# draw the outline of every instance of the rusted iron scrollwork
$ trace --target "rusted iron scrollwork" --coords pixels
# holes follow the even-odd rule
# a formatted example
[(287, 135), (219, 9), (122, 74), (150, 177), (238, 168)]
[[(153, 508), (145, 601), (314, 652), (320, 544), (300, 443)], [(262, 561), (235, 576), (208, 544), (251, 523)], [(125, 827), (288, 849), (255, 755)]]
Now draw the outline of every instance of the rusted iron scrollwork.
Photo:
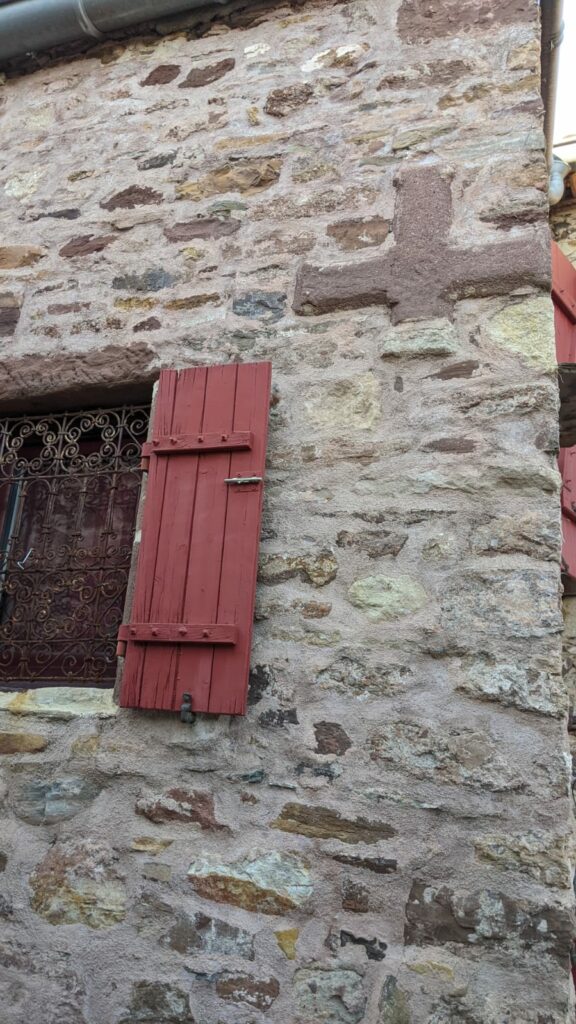
[(116, 635), (121, 621), (129, 571), (141, 479), (139, 468), (141, 446), (148, 430), (148, 409), (140, 405), (51, 415), (0, 419), (0, 688), (52, 685), (110, 686), (114, 680)]

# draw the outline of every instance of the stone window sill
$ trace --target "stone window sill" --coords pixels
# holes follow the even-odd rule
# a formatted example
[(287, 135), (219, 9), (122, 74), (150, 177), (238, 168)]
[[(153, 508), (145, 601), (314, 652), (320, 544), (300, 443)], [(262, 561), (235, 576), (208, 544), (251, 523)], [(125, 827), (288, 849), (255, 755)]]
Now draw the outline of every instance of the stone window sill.
[(86, 687), (50, 687), (14, 692), (0, 692), (0, 713), (5, 712), (15, 715), (31, 715), (55, 719), (68, 720), (80, 717), (91, 717), (104, 718), (113, 717), (118, 714), (119, 708), (115, 701), (113, 688), (108, 690)]

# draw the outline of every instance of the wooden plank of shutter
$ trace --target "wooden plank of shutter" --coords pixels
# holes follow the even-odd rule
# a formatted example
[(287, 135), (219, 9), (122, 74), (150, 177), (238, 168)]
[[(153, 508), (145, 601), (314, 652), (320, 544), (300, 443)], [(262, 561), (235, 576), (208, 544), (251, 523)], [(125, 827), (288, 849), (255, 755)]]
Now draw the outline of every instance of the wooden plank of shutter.
[(557, 243), (552, 242), (552, 295), (554, 307), (556, 346), (557, 363), (574, 363), (576, 359), (576, 270), (568, 259), (562, 252)]
[[(556, 350), (558, 364), (572, 364), (576, 362), (576, 270), (557, 244), (552, 242), (552, 295), (554, 306)], [(562, 517), (562, 564), (563, 572), (576, 580), (576, 447), (564, 447), (560, 449), (558, 464), (562, 479), (561, 501)]]
[(561, 502), (562, 512), (562, 566), (563, 572), (576, 579), (576, 447), (560, 449), (558, 463), (562, 478)]
[[(254, 605), (257, 570), (259, 536), (263, 495), (262, 486), (255, 492), (244, 487), (229, 488), (227, 525), (223, 548), (221, 582), (218, 605), (218, 621), (236, 622), (241, 617), (244, 602), (252, 609)], [(254, 432), (254, 446), (252, 452), (235, 452), (231, 455), (229, 477), (251, 477), (253, 464), (264, 466), (267, 429), (268, 409), (258, 401), (259, 394), (270, 394), (270, 364), (254, 364), (249, 366), (238, 381), (233, 428), (239, 431), (250, 429)], [(246, 709), (247, 686), (240, 687), (235, 684), (235, 675), (240, 666), (241, 678), (247, 678), (249, 671), (251, 636), (245, 631), (239, 638), (238, 645), (234, 652), (221, 648), (214, 651), (214, 656), (209, 711), (230, 714), (244, 714)]]
[[(146, 497), (142, 522), (142, 538), (146, 538), (146, 544), (140, 542), (138, 561), (131, 611), (131, 617), (134, 622), (149, 622), (157, 554), (157, 536), (162, 518), (168, 462), (164, 460), (154, 460), (147, 482)], [(139, 707), (145, 695), (141, 692), (144, 661), (147, 653), (144, 647), (137, 645), (128, 645), (122, 677), (120, 704), (126, 707)], [(162, 435), (168, 433), (171, 427), (178, 374), (174, 371), (163, 371), (160, 375), (154, 410), (154, 431)]]
[[(154, 538), (147, 537), (143, 525), (142, 550), (151, 552), (144, 572), (152, 575), (150, 601), (145, 612), (145, 622), (159, 621), (181, 622), (181, 608), (188, 554), (188, 539), (194, 507), (198, 456), (190, 455), (172, 459), (167, 457), (150, 460), (166, 466), (163, 501), (160, 519), (155, 521)], [(170, 708), (176, 705), (175, 682), (179, 649), (177, 645), (168, 645), (163, 648), (154, 647), (144, 648), (141, 684), (141, 706), (152, 708)], [(167, 433), (181, 429), (196, 430), (200, 428), (206, 381), (206, 370), (184, 370), (177, 375), (171, 423)], [(147, 500), (154, 485), (148, 480)], [(134, 614), (131, 621), (140, 621)], [(126, 667), (130, 667), (127, 656)], [(129, 644), (128, 655), (132, 648)]]
[(576, 579), (576, 522), (572, 519), (563, 515), (562, 518), (562, 571), (572, 578), (572, 580)]
[[(233, 486), (225, 482), (232, 476), (263, 477), (270, 392), (270, 364), (231, 365), (162, 372), (150, 442), (146, 449), (151, 459), (130, 623), (120, 633), (127, 644), (120, 701), (122, 706), (179, 711), (184, 692), (191, 693), (193, 710), (216, 713), (243, 713), (246, 703), (263, 484)], [(191, 639), (202, 624), (210, 624), (221, 635), (234, 638), (234, 642), (210, 644), (203, 635), (196, 645)], [(167, 637), (176, 637), (180, 625), (190, 631), (185, 642), (163, 641), (157, 633), (146, 642), (153, 624), (162, 624)], [(199, 434), (212, 438), (210, 449), (198, 451), (190, 438)], [(226, 434), (237, 440), (223, 449), (213, 439)], [(166, 438), (175, 438), (173, 454), (163, 442)], [(137, 638), (131, 638), (129, 626), (137, 626)], [(219, 661), (223, 650), (231, 656)]]
[[(226, 452), (222, 454), (210, 454), (200, 457), (198, 489), (193, 523), (189, 541), (189, 569), (185, 591), (183, 616), (186, 621), (221, 621), (218, 617), (218, 596), (220, 584), (222, 555), (229, 489), (224, 482), (229, 475), (230, 454)], [(207, 431), (219, 429), (225, 432), (232, 430), (238, 369), (237, 365), (224, 365), (211, 370), (208, 378), (202, 427)], [(200, 651), (189, 649), (180, 651), (179, 678), (181, 692), (190, 691), (193, 710), (209, 710), (212, 676), (213, 648), (206, 648)]]

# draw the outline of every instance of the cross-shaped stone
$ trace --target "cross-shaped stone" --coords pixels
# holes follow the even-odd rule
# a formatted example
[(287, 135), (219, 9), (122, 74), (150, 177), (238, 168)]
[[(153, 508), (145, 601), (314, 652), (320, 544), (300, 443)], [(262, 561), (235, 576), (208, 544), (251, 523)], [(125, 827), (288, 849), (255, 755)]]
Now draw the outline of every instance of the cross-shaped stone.
[(484, 245), (458, 248), (450, 243), (449, 236), (452, 220), (452, 199), (450, 181), (433, 166), (403, 168), (396, 180), (397, 195), (393, 225), (395, 245), (383, 255), (359, 262), (321, 266), (304, 264), (298, 272), (293, 310), (299, 315), (315, 315), (382, 304), (390, 308), (393, 323), (406, 320), (452, 316), (454, 301), (464, 298), (506, 294), (519, 287), (532, 286), (550, 289), (550, 255), (548, 226), (544, 220), (537, 230), (526, 230), (521, 237)]

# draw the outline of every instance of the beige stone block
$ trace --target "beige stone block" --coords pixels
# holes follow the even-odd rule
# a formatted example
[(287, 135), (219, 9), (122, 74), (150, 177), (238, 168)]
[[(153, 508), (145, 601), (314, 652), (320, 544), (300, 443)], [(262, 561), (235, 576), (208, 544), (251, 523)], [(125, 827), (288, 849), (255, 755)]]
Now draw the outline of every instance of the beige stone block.
[(397, 134), (392, 143), (392, 149), (395, 151), (404, 150), (431, 140), (437, 136), (442, 135), (454, 130), (457, 126), (456, 122), (446, 120), (438, 123), (427, 123), (414, 127), (403, 130)]
[(71, 754), (78, 757), (92, 757), (98, 752), (101, 742), (101, 738), (99, 734), (91, 734), (93, 735), (81, 736), (71, 744)]
[(324, 586), (334, 580), (337, 574), (338, 564), (336, 559), (330, 550), (299, 555), (277, 554), (264, 555), (260, 560), (259, 569), (259, 580), (264, 583), (274, 584), (297, 578), (302, 579), (318, 587)]
[(529, 70), (536, 71), (540, 65), (540, 47), (538, 39), (530, 39), (529, 41), (511, 49), (508, 55), (507, 65), (510, 70)]
[(22, 733), (0, 732), (0, 755), (7, 755), (33, 753), (37, 753), (45, 750), (48, 745), (48, 740), (44, 736), (32, 733)]
[(299, 936), (299, 930), (296, 928), (288, 928), (290, 929), (279, 930), (274, 933), (279, 947), (288, 960), (295, 960), (297, 952), (296, 947), (296, 942)]
[(192, 246), (181, 249), (181, 253), (186, 261), (196, 262), (204, 257), (204, 251)]
[(404, 324), (397, 327), (384, 337), (380, 353), (383, 358), (400, 356), (407, 357), (446, 356), (455, 355), (458, 351), (458, 340), (455, 328), (446, 318), (425, 322)]
[(452, 968), (447, 965), (440, 962), (429, 960), (408, 964), (408, 970), (423, 976), (436, 976), (446, 980), (453, 980), (454, 976), (454, 972)]
[(216, 857), (199, 858), (190, 865), (188, 877), (195, 891), (204, 898), (220, 903), (228, 903), (253, 912), (269, 915), (281, 915), (304, 904), (312, 894), (313, 888), (307, 863), (295, 854), (273, 851), (260, 854), (255, 853), (244, 857), (232, 863), (224, 863)]
[(30, 878), (32, 910), (53, 925), (83, 924), (94, 929), (108, 928), (124, 920), (127, 906), (126, 891), (123, 880), (117, 869), (118, 856), (107, 843), (91, 839), (81, 839), (61, 842), (51, 847)]
[(353, 67), (363, 58), (368, 48), (368, 44), (346, 44), (336, 47), (327, 49), (320, 52), (303, 64), (301, 70), (305, 72), (310, 72), (324, 68), (336, 68)]
[(131, 851), (138, 853), (145, 853), (150, 856), (156, 856), (164, 851), (171, 846), (174, 840), (170, 839), (162, 839), (149, 836), (138, 836), (133, 838), (130, 847)]
[(25, 199), (32, 195), (37, 191), (39, 183), (45, 172), (39, 169), (15, 175), (9, 178), (4, 185), (4, 191), (9, 197), (19, 199)]
[(46, 251), (39, 246), (12, 245), (12, 246), (0, 246), (0, 271), (23, 268), (32, 266), (46, 255)]
[(428, 605), (429, 597), (418, 581), (409, 576), (388, 577), (383, 575), (376, 575), (359, 579), (349, 588), (348, 597), (351, 603), (363, 611), (373, 621), (398, 619), (419, 611)]
[(549, 296), (538, 296), (529, 298), (517, 303), (509, 304), (489, 320), (485, 329), (487, 340), (496, 346), (516, 353), (533, 366), (552, 371), (556, 369), (556, 365), (553, 304)]
[(166, 864), (149, 862), (143, 865), (142, 870), (142, 875), (143, 877), (152, 881), (165, 882), (169, 882), (172, 877), (172, 868)]
[(374, 374), (367, 373), (359, 376), (328, 383), (315, 385), (309, 392), (305, 408), (307, 418), (311, 424), (319, 428), (336, 428), (343, 432), (350, 430), (369, 430), (378, 424), (381, 418), (381, 391), (379, 382)]
[(282, 165), (281, 159), (276, 157), (259, 159), (248, 159), (231, 163), (217, 169), (194, 182), (186, 183), (177, 186), (177, 195), (183, 199), (198, 200), (210, 197), (217, 194), (238, 192), (250, 195), (270, 187), (278, 181)]
[(350, 844), (364, 843), (371, 844), (393, 837), (397, 831), (387, 823), (368, 820), (364, 817), (348, 818), (331, 808), (318, 806), (313, 807), (293, 802), (287, 804), (283, 807), (279, 816), (271, 823), (271, 827), (282, 831), (315, 839), (336, 839), (343, 843)]
[(506, 869), (512, 869), (531, 876), (542, 884), (564, 889), (570, 889), (572, 883), (571, 862), (574, 854), (573, 843), (567, 835), (559, 836), (551, 836), (549, 832), (539, 831), (529, 831), (519, 834), (494, 834), (482, 836), (475, 841), (476, 856), (481, 860), (490, 862)]
[(65, 720), (80, 717), (93, 717), (104, 718), (116, 716), (119, 709), (114, 700), (113, 691), (89, 687), (46, 687), (46, 688), (10, 693), (0, 693), (0, 712), (5, 711), (15, 715), (39, 715), (45, 717)]
[(567, 709), (567, 690), (566, 681), (560, 674), (560, 664), (555, 672), (539, 667), (536, 663), (527, 667), (507, 659), (500, 661), (470, 658), (463, 661), (461, 675), (456, 685), (456, 689), (479, 700), (496, 702), (508, 707), (516, 707), (522, 710), (557, 717), (563, 716)]

